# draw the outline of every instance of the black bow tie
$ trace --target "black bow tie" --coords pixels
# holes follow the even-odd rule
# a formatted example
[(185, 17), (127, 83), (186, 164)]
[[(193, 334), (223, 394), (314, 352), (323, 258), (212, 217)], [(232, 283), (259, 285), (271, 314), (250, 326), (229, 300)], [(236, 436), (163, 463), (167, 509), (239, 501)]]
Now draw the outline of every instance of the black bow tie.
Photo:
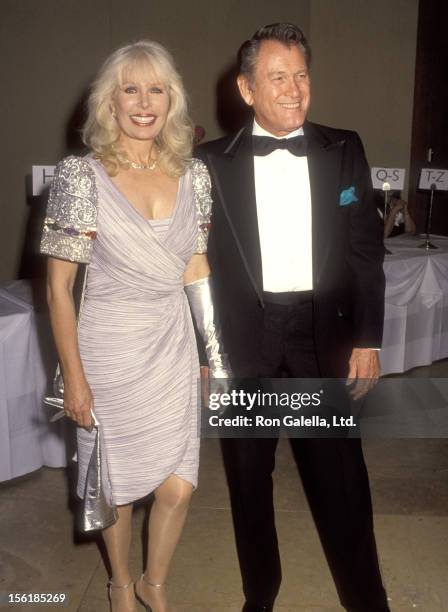
[(305, 136), (301, 135), (295, 136), (291, 138), (287, 138), (279, 139), (267, 136), (262, 136), (252, 135), (253, 147), (254, 156), (266, 156), (278, 149), (282, 149), (287, 150), (295, 156), (306, 156), (307, 152), (307, 142)]

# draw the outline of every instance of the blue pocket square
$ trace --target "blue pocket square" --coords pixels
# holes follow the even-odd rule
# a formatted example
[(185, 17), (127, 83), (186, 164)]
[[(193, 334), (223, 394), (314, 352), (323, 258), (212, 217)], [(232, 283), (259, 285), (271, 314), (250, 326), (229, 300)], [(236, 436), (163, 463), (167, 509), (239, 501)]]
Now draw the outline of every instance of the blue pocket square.
[(358, 201), (358, 199), (355, 193), (355, 188), (356, 187), (352, 186), (342, 191), (340, 195), (339, 205), (341, 206), (345, 206), (353, 203)]

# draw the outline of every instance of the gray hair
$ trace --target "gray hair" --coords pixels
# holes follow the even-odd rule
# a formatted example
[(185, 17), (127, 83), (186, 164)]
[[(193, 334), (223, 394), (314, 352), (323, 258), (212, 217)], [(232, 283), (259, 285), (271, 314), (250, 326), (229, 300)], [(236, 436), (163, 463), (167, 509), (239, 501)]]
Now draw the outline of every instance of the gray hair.
[(298, 46), (303, 53), (308, 67), (311, 61), (311, 50), (306, 38), (301, 30), (293, 24), (289, 23), (276, 23), (264, 26), (257, 30), (250, 39), (245, 41), (240, 48), (238, 54), (239, 74), (246, 77), (249, 82), (253, 82), (258, 54), (262, 41), (271, 40), (277, 41), (287, 46)]

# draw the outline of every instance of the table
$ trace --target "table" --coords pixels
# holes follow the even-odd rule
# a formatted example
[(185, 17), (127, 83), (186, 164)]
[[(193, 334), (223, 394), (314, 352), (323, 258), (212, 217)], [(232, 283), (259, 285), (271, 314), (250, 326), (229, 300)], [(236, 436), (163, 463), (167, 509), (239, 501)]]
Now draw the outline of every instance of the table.
[(62, 467), (67, 464), (65, 439), (67, 425), (63, 423), (49, 424), (47, 411), (42, 402), (47, 387), (48, 369), (42, 347), (51, 347), (51, 335), (47, 316), (35, 312), (32, 303), (31, 285), (24, 280), (0, 285), (0, 481), (8, 480), (35, 470), (44, 465), (51, 467)]
[[(35, 470), (44, 465), (51, 467), (63, 467), (67, 465), (66, 441), (71, 438), (69, 422), (65, 419), (54, 424), (48, 423), (49, 412), (42, 402), (48, 383), (52, 376), (55, 360), (45, 354), (52, 345), (48, 316), (34, 311), (30, 282), (16, 281), (0, 286), (0, 481), (8, 480)], [(416, 247), (423, 242), (422, 237), (400, 236), (385, 241), (391, 254), (386, 256), (384, 264), (386, 280), (385, 317), (382, 349), (380, 353), (383, 374), (400, 373), (417, 366), (428, 365), (437, 360), (448, 357), (448, 237), (434, 237), (431, 241), (440, 248), (429, 252)]]
[(401, 235), (384, 241), (391, 254), (385, 257), (384, 268), (386, 279), (385, 316), (382, 348), (380, 354), (382, 374), (401, 373), (418, 366), (429, 365), (434, 361), (448, 357), (448, 237), (435, 236), (430, 239), (439, 249), (427, 251), (416, 247), (424, 242), (423, 236)]

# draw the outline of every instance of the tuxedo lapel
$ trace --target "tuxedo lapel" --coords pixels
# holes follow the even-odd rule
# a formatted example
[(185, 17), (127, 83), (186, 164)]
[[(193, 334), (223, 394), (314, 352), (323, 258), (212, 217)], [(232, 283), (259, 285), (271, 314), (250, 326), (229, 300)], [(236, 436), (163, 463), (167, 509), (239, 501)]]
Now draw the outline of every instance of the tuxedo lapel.
[[(251, 283), (261, 302), (263, 302), (262, 264), (257, 215), (251, 126), (247, 126), (236, 135), (223, 153), (208, 153), (208, 164), (215, 190), (227, 219)], [(337, 210), (342, 176), (342, 161), (345, 141), (332, 141), (320, 127), (305, 121), (304, 132), (308, 142), (308, 158), (312, 211), (312, 237), (313, 287), (317, 289), (324, 268), (327, 263), (334, 237), (334, 216)]]
[(217, 155), (210, 153), (208, 157), (210, 170), (216, 191), (228, 221), (250, 280), (261, 302), (263, 302), (262, 295), (262, 266), (256, 204), (251, 127), (245, 127), (232, 141), (223, 154)]
[(343, 150), (345, 141), (332, 142), (325, 134), (312, 123), (304, 122), (304, 133), (308, 141), (308, 163), (312, 209), (312, 239), (313, 285), (315, 289), (318, 287), (322, 272), (328, 260), (331, 244), (335, 234), (334, 217), (337, 210), (341, 179)]

